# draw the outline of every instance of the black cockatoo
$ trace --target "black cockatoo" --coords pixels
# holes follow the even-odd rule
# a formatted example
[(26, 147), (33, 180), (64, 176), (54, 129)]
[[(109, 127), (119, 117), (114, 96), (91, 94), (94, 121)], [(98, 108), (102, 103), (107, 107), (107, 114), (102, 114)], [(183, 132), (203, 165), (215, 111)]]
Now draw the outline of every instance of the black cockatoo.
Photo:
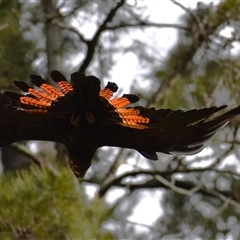
[(227, 106), (213, 107), (186, 111), (180, 110), (145, 108), (140, 106), (132, 107), (124, 107), (129, 104), (137, 102), (139, 98), (132, 94), (125, 94), (119, 98), (111, 98), (118, 88), (115, 83), (109, 82), (105, 88), (100, 89), (100, 80), (93, 76), (86, 76), (82, 73), (76, 72), (71, 75), (71, 83), (58, 71), (51, 71), (51, 79), (57, 83), (58, 87), (51, 86), (38, 75), (30, 75), (30, 81), (40, 89), (38, 90), (21, 81), (13, 81), (14, 85), (27, 95), (23, 95), (12, 92), (5, 92), (0, 95), (0, 146), (4, 146), (20, 140), (45, 140), (58, 142), (64, 144), (68, 151), (69, 161), (70, 166), (77, 178), (83, 178), (97, 149), (103, 146), (113, 146), (134, 149), (140, 152), (143, 156), (152, 160), (158, 160), (156, 152), (171, 154), (193, 155), (197, 153), (203, 149), (206, 143), (216, 132), (233, 118), (240, 113), (240, 107), (235, 108), (220, 116), (207, 120), (211, 115), (225, 108)]

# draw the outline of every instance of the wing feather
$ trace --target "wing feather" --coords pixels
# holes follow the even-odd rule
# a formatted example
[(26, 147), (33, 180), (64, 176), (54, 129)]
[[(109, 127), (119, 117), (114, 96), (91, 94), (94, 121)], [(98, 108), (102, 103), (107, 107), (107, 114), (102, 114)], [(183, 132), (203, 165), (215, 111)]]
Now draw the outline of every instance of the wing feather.
[(57, 87), (51, 86), (38, 75), (31, 75), (30, 80), (38, 89), (20, 81), (14, 81), (14, 85), (26, 94), (25, 95), (9, 92), (0, 95), (0, 147), (21, 140), (42, 140), (59, 142), (64, 144), (68, 150), (70, 166), (77, 177), (82, 178), (91, 164), (91, 160), (97, 148), (104, 146), (114, 146), (135, 149), (148, 159), (157, 160), (157, 151), (169, 154), (195, 154), (202, 150), (207, 142), (213, 137), (220, 128), (224, 126), (233, 118), (240, 113), (240, 106), (224, 114), (214, 118), (212, 115), (227, 107), (225, 106), (188, 110), (190, 111), (180, 110), (145, 108), (140, 106), (130, 107), (126, 106), (139, 100), (138, 96), (131, 94), (126, 94), (118, 98), (112, 98), (118, 88), (115, 83), (109, 82), (105, 88), (100, 89), (100, 80), (93, 76), (87, 76), (82, 73), (76, 72), (71, 75), (71, 85), (59, 71), (52, 71), (51, 76), (52, 80), (57, 83)]
[(65, 144), (66, 138), (66, 132), (69, 132), (70, 127), (67, 123), (66, 119), (48, 114), (38, 115), (32, 114), (28, 114), (22, 111), (14, 111), (7, 108), (4, 106), (10, 102), (3, 94), (0, 94), (0, 146), (4, 146), (12, 143), (17, 141), (26, 140), (42, 140), (59, 142)]
[(188, 111), (178, 110), (174, 111), (169, 109), (162, 109), (158, 110), (140, 107), (130, 108), (133, 110), (139, 110), (142, 117), (150, 119), (148, 123), (141, 123), (148, 127), (143, 129), (136, 129), (111, 122), (105, 125), (105, 134), (102, 138), (102, 146), (117, 146), (127, 148), (135, 149), (147, 156), (145, 153), (162, 152), (169, 154), (182, 154), (184, 155), (195, 154), (202, 150), (207, 142), (215, 135), (217, 131), (229, 122), (233, 118), (240, 113), (240, 106), (218, 117), (213, 118), (212, 120), (208, 120), (210, 116), (227, 107), (225, 106), (217, 107), (205, 108), (197, 110), (196, 109)]

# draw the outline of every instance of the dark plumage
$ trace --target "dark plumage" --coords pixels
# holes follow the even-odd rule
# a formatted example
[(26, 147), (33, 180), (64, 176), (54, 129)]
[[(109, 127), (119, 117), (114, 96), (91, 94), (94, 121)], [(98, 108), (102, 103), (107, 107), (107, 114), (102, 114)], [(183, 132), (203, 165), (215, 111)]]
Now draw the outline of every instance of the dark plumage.
[(195, 154), (202, 150), (209, 139), (223, 126), (240, 113), (240, 106), (218, 117), (208, 120), (211, 115), (225, 108), (227, 106), (213, 107), (187, 111), (180, 110), (145, 108), (140, 106), (134, 107), (124, 107), (129, 104), (137, 102), (139, 98), (132, 94), (125, 94), (119, 98), (111, 98), (118, 88), (115, 83), (109, 82), (104, 89), (100, 90), (100, 80), (93, 76), (87, 76), (78, 72), (71, 74), (71, 85), (59, 71), (52, 71), (51, 76), (52, 80), (58, 84), (58, 88), (49, 85), (38, 75), (30, 75), (30, 81), (42, 90), (38, 90), (20, 81), (14, 81), (14, 85), (22, 91), (27, 92), (27, 96), (10, 92), (6, 92), (0, 95), (0, 147), (21, 140), (45, 140), (59, 142), (66, 146), (69, 156), (69, 163), (73, 171), (78, 178), (83, 178), (90, 165), (95, 151), (102, 146), (114, 146), (134, 149), (138, 151), (144, 156), (152, 160), (158, 160), (156, 152), (161, 152), (169, 154)]

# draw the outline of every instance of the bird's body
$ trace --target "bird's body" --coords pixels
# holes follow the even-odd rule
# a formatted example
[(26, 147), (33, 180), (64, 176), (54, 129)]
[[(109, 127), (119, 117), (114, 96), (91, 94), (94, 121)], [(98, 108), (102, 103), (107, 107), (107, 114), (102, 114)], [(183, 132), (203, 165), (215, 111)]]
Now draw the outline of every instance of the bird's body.
[(169, 154), (195, 154), (202, 150), (209, 139), (223, 126), (240, 113), (240, 106), (218, 117), (206, 121), (210, 116), (226, 107), (224, 106), (190, 110), (188, 111), (180, 110), (145, 108), (140, 106), (127, 108), (124, 106), (138, 101), (138, 97), (128, 93), (119, 98), (112, 98), (113, 93), (117, 91), (117, 84), (109, 82), (104, 89), (100, 90), (100, 80), (93, 76), (86, 76), (80, 73), (72, 73), (71, 78), (71, 85), (60, 72), (54, 70), (51, 74), (52, 79), (58, 84), (59, 88), (55, 88), (48, 84), (38, 75), (30, 75), (30, 81), (42, 90), (37, 90), (28, 86), (25, 82), (14, 81), (15, 86), (28, 94), (22, 95), (11, 92), (6, 92), (0, 95), (0, 146), (4, 146), (20, 140), (45, 140), (59, 142), (65, 145), (68, 151), (70, 167), (78, 178), (82, 178), (91, 164), (95, 151), (102, 146), (114, 146), (138, 150), (144, 156), (153, 160), (157, 160), (157, 151)]

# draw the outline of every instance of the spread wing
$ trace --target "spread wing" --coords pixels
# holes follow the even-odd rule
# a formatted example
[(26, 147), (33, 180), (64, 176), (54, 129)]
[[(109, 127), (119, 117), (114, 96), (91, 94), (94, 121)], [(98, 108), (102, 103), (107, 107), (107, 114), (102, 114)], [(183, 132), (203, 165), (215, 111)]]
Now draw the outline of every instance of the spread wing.
[(116, 83), (109, 82), (106, 87), (100, 90), (100, 80), (93, 76), (86, 76), (81, 73), (72, 73), (71, 78), (71, 85), (59, 71), (52, 71), (51, 77), (58, 87), (47, 84), (39, 75), (30, 75), (30, 81), (40, 89), (36, 89), (21, 81), (14, 81), (14, 85), (27, 94), (23, 95), (11, 92), (6, 92), (0, 96), (0, 147), (16, 141), (25, 140), (43, 140), (59, 142), (64, 144), (68, 151), (70, 167), (78, 178), (82, 178), (91, 164), (95, 151), (102, 146), (114, 146), (135, 149), (148, 158), (154, 160), (158, 159), (156, 152), (161, 152), (169, 154), (195, 154), (202, 150), (207, 142), (216, 132), (233, 118), (240, 113), (240, 106), (218, 117), (212, 118), (210, 117), (227, 106), (213, 107), (186, 111), (180, 110), (145, 108), (140, 106), (134, 107), (125, 107), (129, 104), (137, 102), (139, 98), (132, 94), (126, 94), (118, 98), (113, 98), (113, 94), (118, 90)]
[(51, 79), (59, 85), (56, 87), (50, 85), (38, 75), (30, 75), (30, 82), (34, 84), (35, 88), (30, 86), (24, 82), (18, 81), (13, 82), (15, 86), (26, 94), (20, 94), (12, 92), (5, 92), (0, 95), (0, 146), (7, 145), (20, 140), (42, 140), (59, 142), (65, 145), (68, 151), (69, 159), (69, 164), (76, 176), (80, 178), (84, 176), (91, 163), (92, 158), (96, 150), (99, 146), (98, 139), (95, 135), (98, 133), (99, 123), (98, 119), (100, 106), (99, 94), (100, 90), (100, 80), (92, 76), (86, 76), (80, 73), (73, 73), (71, 76), (72, 83), (71, 85), (59, 71), (51, 71)]
[[(210, 119), (212, 115), (227, 107), (225, 106), (205, 108), (197, 110), (197, 109), (187, 111), (181, 110), (161, 109), (157, 110), (153, 108), (134, 107), (130, 108), (125, 108), (115, 105), (113, 111), (108, 111), (108, 121), (105, 125), (104, 134), (102, 136), (102, 146), (116, 146), (126, 148), (134, 149), (138, 151), (147, 158), (154, 160), (158, 159), (156, 152), (161, 152), (171, 154), (193, 155), (201, 151), (209, 140), (215, 135), (218, 130), (224, 126), (233, 118), (240, 113), (240, 106), (226, 113), (221, 116)], [(111, 100), (108, 99), (110, 105), (112, 105)], [(112, 101), (118, 101), (116, 99)]]
[[(64, 103), (68, 100), (67, 92), (74, 90), (65, 84), (65, 81), (59, 82), (60, 89), (55, 88), (52, 86), (47, 84), (40, 76), (33, 75), (29, 78), (33, 83), (43, 90), (37, 90), (27, 85), (26, 83), (18, 81), (14, 81), (14, 85), (18, 87), (21, 91), (27, 92), (27, 95), (23, 95), (12, 92), (6, 92), (0, 95), (0, 147), (21, 140), (43, 140), (59, 142), (65, 144), (66, 142), (65, 134), (69, 131), (69, 126), (67, 119), (70, 117), (65, 113), (69, 111)], [(19, 111), (12, 111), (17, 110)]]
[(54, 117), (47, 115), (38, 116), (34, 115), (28, 116), (21, 112), (17, 112), (13, 114), (11, 110), (6, 109), (2, 104), (6, 102), (5, 96), (1, 95), (0, 96), (0, 146), (4, 146), (12, 143), (17, 141), (26, 140), (42, 140), (59, 142), (64, 144), (64, 129), (67, 129), (67, 127), (64, 120)]
[(127, 127), (116, 124), (111, 124), (106, 126), (102, 141), (102, 145), (107, 146), (115, 146), (134, 149), (138, 151), (148, 158), (154, 160), (158, 160), (156, 152), (161, 152), (171, 154), (193, 155), (201, 151), (205, 146), (207, 141), (208, 141), (215, 135), (218, 130), (224, 126), (233, 118), (240, 113), (240, 107), (234, 109), (221, 116), (208, 120), (211, 115), (226, 107), (225, 105), (221, 107), (214, 107), (197, 110), (184, 111), (180, 110), (174, 111), (167, 109), (156, 110), (154, 109), (147, 109), (139, 107), (133, 108), (139, 110), (140, 108), (143, 114), (139, 116), (149, 119), (149, 123), (143, 125), (147, 128), (141, 129)]

